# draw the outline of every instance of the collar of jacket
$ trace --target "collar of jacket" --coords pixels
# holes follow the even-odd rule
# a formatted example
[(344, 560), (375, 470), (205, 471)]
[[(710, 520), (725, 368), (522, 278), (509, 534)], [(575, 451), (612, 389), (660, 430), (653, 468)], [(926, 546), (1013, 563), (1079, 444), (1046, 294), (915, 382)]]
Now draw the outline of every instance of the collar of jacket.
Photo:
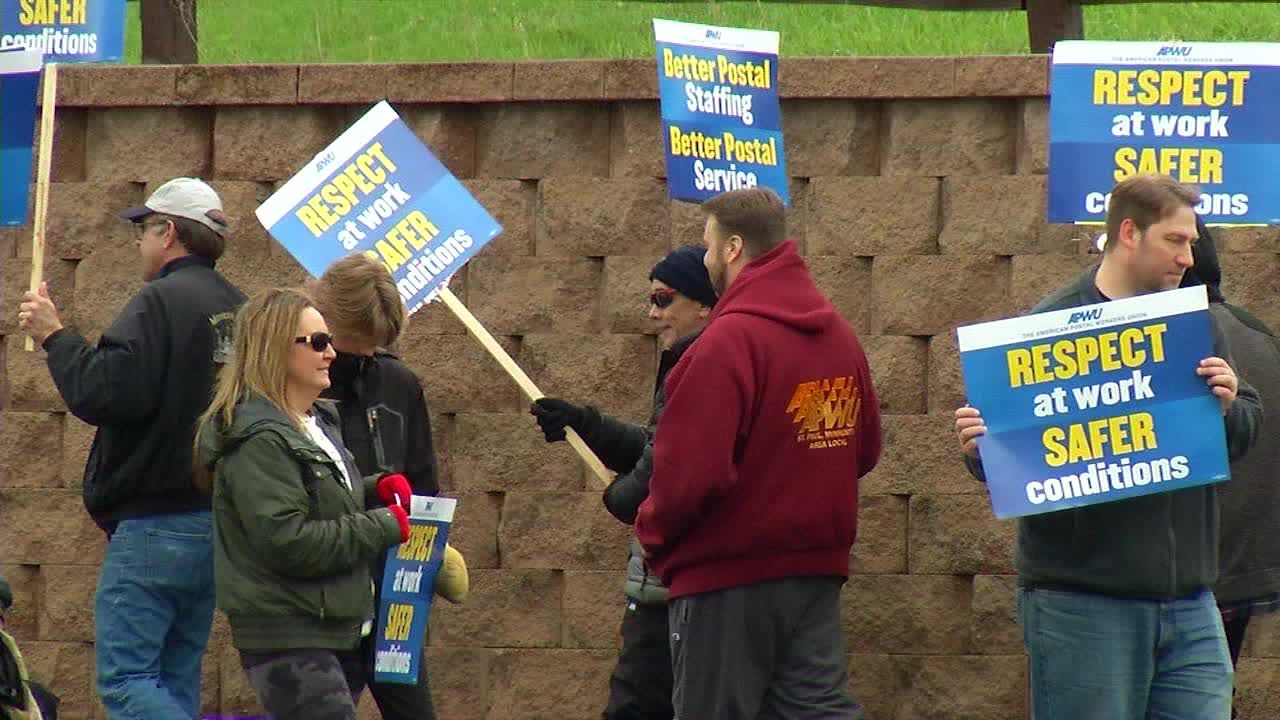
[(191, 267), (205, 267), (211, 269), (215, 267), (215, 261), (200, 255), (189, 254), (175, 259), (168, 262), (156, 273), (155, 278), (158, 279), (183, 269)]

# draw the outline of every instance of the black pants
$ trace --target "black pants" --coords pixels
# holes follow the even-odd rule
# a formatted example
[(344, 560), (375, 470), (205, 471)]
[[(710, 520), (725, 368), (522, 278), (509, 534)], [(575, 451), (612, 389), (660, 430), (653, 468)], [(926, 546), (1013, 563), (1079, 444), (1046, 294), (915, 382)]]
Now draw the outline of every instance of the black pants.
[(356, 700), (363, 686), (361, 659), (357, 652), (313, 649), (301, 649), (288, 651), (257, 653), (240, 653), (242, 666), (263, 707), (274, 720), (356, 720)]
[[(375, 682), (374, 677), (377, 625), (375, 621), (374, 632), (362, 640), (361, 653), (365, 661), (365, 674), (370, 692), (384, 720), (437, 720), (430, 691), (425, 648), (419, 666), (418, 683), (414, 685)], [(375, 612), (381, 611), (381, 592), (386, 556), (385, 551), (375, 564), (372, 573), (375, 590)]]
[(646, 604), (629, 603), (624, 613), (621, 629), (623, 645), (610, 681), (610, 693), (607, 706), (601, 717), (607, 720), (672, 720), (672, 676), (667, 608), (665, 604)]
[(861, 720), (864, 714), (848, 693), (848, 660), (840, 616), (840, 597), (843, 581), (837, 577), (799, 577), (781, 579), (673, 599), (669, 605), (674, 684), (673, 699), (676, 720)]
[(1224, 622), (1224, 629), (1233, 665), (1233, 669), (1236, 666), (1250, 619), (1249, 615), (1247, 615)]

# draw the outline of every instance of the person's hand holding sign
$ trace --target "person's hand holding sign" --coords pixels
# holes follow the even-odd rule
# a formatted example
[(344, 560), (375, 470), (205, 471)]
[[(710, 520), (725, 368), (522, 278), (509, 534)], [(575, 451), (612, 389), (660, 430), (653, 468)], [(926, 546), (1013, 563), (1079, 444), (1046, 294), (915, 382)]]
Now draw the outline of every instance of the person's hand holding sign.
[(1196, 373), (1205, 378), (1213, 393), (1219, 400), (1222, 408), (1224, 416), (1236, 398), (1238, 387), (1238, 379), (1233, 369), (1224, 359), (1216, 357), (1210, 357), (1201, 361)]
[(972, 457), (978, 457), (977, 438), (986, 433), (986, 428), (979, 411), (975, 408), (964, 406), (955, 411), (956, 419), (955, 428), (961, 442), (963, 452)]

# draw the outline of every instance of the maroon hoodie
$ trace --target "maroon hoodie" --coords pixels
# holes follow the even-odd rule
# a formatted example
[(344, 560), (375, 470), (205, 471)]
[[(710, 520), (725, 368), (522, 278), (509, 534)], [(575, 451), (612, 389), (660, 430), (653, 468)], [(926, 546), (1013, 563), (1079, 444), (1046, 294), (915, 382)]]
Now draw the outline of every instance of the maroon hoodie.
[(669, 587), (671, 598), (784, 577), (823, 575), (846, 577), (856, 530), (859, 479), (877, 464), (881, 448), (880, 416), (865, 354), (854, 331), (816, 287), (791, 240), (747, 264), (716, 305), (705, 330), (668, 375), (665, 386), (666, 401), (654, 439), (654, 464), (648, 497), (641, 506), (634, 526), (651, 565)]

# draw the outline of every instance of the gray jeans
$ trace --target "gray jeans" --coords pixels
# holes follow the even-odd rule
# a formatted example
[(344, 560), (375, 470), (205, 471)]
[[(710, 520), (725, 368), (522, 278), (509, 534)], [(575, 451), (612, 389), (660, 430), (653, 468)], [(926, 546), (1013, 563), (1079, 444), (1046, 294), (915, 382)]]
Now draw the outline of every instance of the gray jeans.
[(668, 603), (674, 680), (673, 699), (676, 720), (861, 720), (864, 714), (848, 692), (847, 652), (840, 616), (841, 577), (795, 577), (677, 598)]

